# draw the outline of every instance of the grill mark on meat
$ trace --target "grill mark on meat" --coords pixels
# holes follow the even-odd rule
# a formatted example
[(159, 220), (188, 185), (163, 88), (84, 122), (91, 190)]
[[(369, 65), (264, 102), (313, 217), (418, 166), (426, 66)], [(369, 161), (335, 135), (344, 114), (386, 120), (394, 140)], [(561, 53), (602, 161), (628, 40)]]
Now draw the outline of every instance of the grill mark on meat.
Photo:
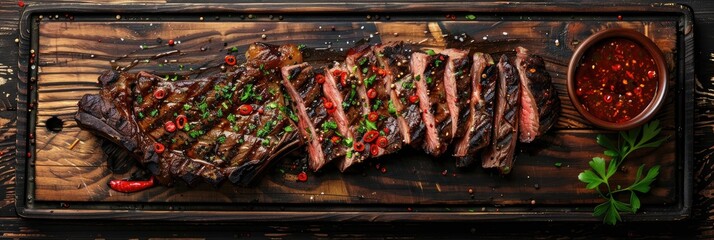
[[(344, 136), (346, 141), (345, 158), (341, 159), (338, 164), (338, 168), (343, 171), (356, 162), (360, 162), (364, 160), (365, 156), (354, 151), (353, 144), (362, 140), (355, 138), (356, 129), (362, 118), (361, 113), (361, 106), (351, 103), (352, 101), (359, 102), (354, 98), (357, 98), (356, 90), (350, 86), (353, 84), (350, 80), (349, 82), (347, 69), (342, 65), (338, 63), (334, 63), (332, 67), (326, 72), (326, 80), (323, 86), (323, 92), (327, 98), (334, 103), (336, 110), (333, 116), (337, 124), (339, 132)], [(352, 141), (352, 145), (346, 144), (348, 139)]]
[(458, 127), (464, 125), (471, 109), (466, 107), (469, 104), (472, 91), (470, 73), (471, 62), (468, 56), (468, 51), (456, 49), (446, 49), (440, 53), (449, 56), (444, 75), (444, 83), (447, 99), (447, 104), (451, 117), (452, 125), (451, 134), (454, 138), (463, 136), (465, 131)]
[(389, 99), (388, 107), (391, 107), (392, 111), (390, 114), (397, 118), (397, 125), (401, 134), (402, 142), (405, 144), (411, 144), (411, 138), (410, 125), (404, 117), (406, 101), (402, 102), (399, 98), (399, 91), (396, 89), (402, 86), (397, 86), (398, 80), (410, 76), (409, 61), (409, 53), (411, 50), (406, 48), (402, 42), (391, 42), (393, 43), (381, 44), (374, 47), (374, 52), (376, 53), (380, 66), (388, 72), (384, 77), (385, 84), (387, 88)]
[(497, 91), (496, 106), (494, 117), (492, 144), (483, 152), (482, 166), (485, 168), (497, 168), (504, 174), (509, 173), (515, 159), (515, 150), (517, 139), (513, 134), (517, 134), (520, 109), (520, 89), (519, 76), (515, 66), (510, 63), (506, 54), (502, 55), (498, 64), (500, 75)]
[(478, 156), (477, 151), (487, 146), (490, 142), (490, 138), (492, 129), (493, 113), (493, 106), (497, 82), (499, 77), (498, 68), (489, 54), (479, 53), (473, 54), (473, 64), (470, 76), (473, 90), (468, 107), (470, 109), (466, 123), (459, 128), (464, 131), (464, 136), (458, 140), (455, 146), (453, 156), (457, 158), (456, 165), (459, 167), (464, 167), (473, 163)]
[(438, 54), (431, 56), (421, 53), (414, 53), (412, 56), (412, 69), (416, 85), (420, 108), (426, 129), (426, 137), (422, 147), (427, 153), (433, 156), (438, 156), (444, 153), (453, 136), (451, 133), (451, 118), (446, 101), (446, 94), (444, 84), (444, 72), (448, 56)]
[(554, 124), (560, 113), (560, 101), (551, 80), (550, 76), (546, 70), (544, 62), (539, 56), (534, 56), (529, 54), (527, 49), (522, 47), (518, 47), (515, 62), (520, 76), (522, 92), (521, 101), (520, 132), (519, 140), (522, 142), (531, 142), (537, 137), (548, 131)]

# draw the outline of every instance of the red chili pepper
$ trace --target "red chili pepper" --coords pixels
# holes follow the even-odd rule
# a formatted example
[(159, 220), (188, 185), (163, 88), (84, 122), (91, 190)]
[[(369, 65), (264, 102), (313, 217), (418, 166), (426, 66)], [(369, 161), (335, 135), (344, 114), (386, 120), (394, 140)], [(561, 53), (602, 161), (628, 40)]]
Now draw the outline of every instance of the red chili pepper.
[(383, 76), (385, 76), (387, 74), (386, 70), (382, 69), (378, 69), (378, 75)]
[(329, 108), (331, 109), (327, 109), (327, 113), (330, 114), (332, 114), (336, 112), (336, 108)]
[(170, 46), (174, 46), (175, 45), (175, 41), (173, 39), (169, 39), (171, 40), (168, 40), (168, 45)]
[(367, 116), (368, 120), (372, 122), (376, 122), (378, 120), (379, 116), (377, 112), (372, 112)]
[(306, 182), (308, 180), (308, 176), (306, 172), (302, 171), (304, 172), (300, 172), (297, 176), (297, 181), (302, 182)]
[(320, 74), (317, 74), (315, 77), (316, 82), (320, 84), (324, 84), (325, 80), (325, 79), (324, 75)]
[(242, 115), (248, 115), (252, 113), (253, 109), (251, 105), (249, 104), (244, 104), (239, 107), (239, 113)]
[(171, 133), (175, 132), (177, 128), (175, 123), (172, 121), (168, 121), (164, 123), (164, 127), (166, 131)]
[(388, 142), (389, 143), (387, 138), (383, 136), (382, 136), (378, 138), (376, 144), (377, 142), (377, 146), (379, 146), (381, 148), (386, 148), (388, 146)]
[(647, 72), (648, 76), (648, 78), (652, 79), (656, 77), (656, 72), (651, 70)]
[(419, 97), (416, 95), (411, 95), (413, 96), (409, 96), (409, 100), (411, 104), (412, 103), (413, 104), (418, 102), (419, 101)]
[(333, 143), (337, 143), (341, 140), (339, 136), (333, 136), (331, 139), (331, 140)]
[(365, 145), (361, 142), (357, 142), (355, 143), (354, 143), (353, 147), (355, 151), (360, 152), (364, 151), (365, 147)]
[(367, 95), (369, 99), (373, 99), (377, 97), (377, 93), (375, 89), (374, 88), (370, 88), (367, 92)]
[(334, 103), (333, 103), (330, 101), (325, 100), (323, 104), (326, 109), (333, 109), (335, 108)]
[(179, 129), (183, 129), (185, 126), (187, 122), (187, 117), (184, 115), (178, 115), (176, 118), (175, 123), (176, 121), (176, 125)]
[(226, 55), (224, 59), (225, 63), (232, 66), (236, 64), (237, 61), (236, 60), (235, 56), (231, 55)]
[(379, 136), (379, 132), (375, 130), (369, 130), (371, 131), (367, 131), (363, 137), (363, 141), (369, 143), (371, 143), (375, 141)]
[(153, 175), (149, 180), (142, 181), (120, 180), (111, 180), (109, 183), (109, 187), (114, 190), (119, 192), (128, 193), (136, 192), (141, 191), (152, 187), (155, 183)]
[(603, 100), (607, 103), (608, 103), (612, 102), (613, 98), (611, 94), (607, 94), (603, 95)]
[(370, 147), (370, 152), (373, 156), (377, 156), (379, 153), (379, 149), (375, 144), (371, 144)]
[(165, 98), (166, 96), (166, 90), (162, 88), (159, 88), (155, 90), (153, 94), (154, 98), (159, 99), (159, 100)]
[(346, 71), (342, 71), (340, 74), (340, 79), (342, 86), (346, 86), (347, 84), (346, 79), (347, 81), (347, 73)]
[(154, 149), (157, 154), (160, 154), (164, 152), (165, 150), (165, 146), (162, 144), (157, 142), (155, 143), (154, 144)]
[(24, 8), (25, 4), (23, 0), (19, 0), (18, 2), (18, 6), (22, 8), (23, 6)]
[(391, 130), (389, 128), (385, 127), (384, 127), (382, 131), (386, 134), (389, 134)]

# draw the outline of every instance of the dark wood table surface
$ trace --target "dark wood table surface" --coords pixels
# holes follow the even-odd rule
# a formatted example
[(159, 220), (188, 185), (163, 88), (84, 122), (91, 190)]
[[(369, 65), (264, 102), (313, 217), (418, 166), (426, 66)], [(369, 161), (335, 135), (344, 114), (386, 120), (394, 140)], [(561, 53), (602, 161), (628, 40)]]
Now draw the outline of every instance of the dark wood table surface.
[[(340, 223), (326, 222), (266, 223), (216, 222), (101, 221), (73, 221), (23, 219), (17, 216), (15, 205), (15, 169), (17, 67), (18, 47), (14, 40), (18, 37), (18, 22), (22, 9), (16, 1), (0, 1), (0, 49), (4, 50), (0, 58), (0, 196), (5, 196), (0, 202), (0, 232), (3, 238), (203, 238), (290, 238), (294, 237), (339, 238), (440, 238), (446, 237), (465, 238), (481, 237), (486, 238), (552, 238), (575, 237), (580, 238), (601, 237), (658, 238), (714, 238), (714, 164), (713, 159), (714, 149), (714, 104), (714, 34), (710, 33), (714, 26), (714, 1), (676, 1), (692, 8), (694, 13), (696, 90), (695, 99), (695, 150), (693, 202), (691, 218), (675, 222), (621, 223), (614, 227), (606, 226), (596, 222), (573, 223), (553, 222), (518, 223), (497, 222), (411, 223)], [(84, 1), (28, 0), (23, 3), (50, 4), (54, 2), (82, 2), (89, 3), (108, 2), (125, 3), (130, 2), (173, 3), (204, 2), (195, 0), (166, 0), (144, 1), (119, 0), (113, 1), (88, 0)], [(627, 3), (629, 1), (609, 1), (614, 5)], [(219, 4), (229, 0), (214, 0), (212, 4)], [(646, 3), (657, 3), (657, 1), (640, 1)]]

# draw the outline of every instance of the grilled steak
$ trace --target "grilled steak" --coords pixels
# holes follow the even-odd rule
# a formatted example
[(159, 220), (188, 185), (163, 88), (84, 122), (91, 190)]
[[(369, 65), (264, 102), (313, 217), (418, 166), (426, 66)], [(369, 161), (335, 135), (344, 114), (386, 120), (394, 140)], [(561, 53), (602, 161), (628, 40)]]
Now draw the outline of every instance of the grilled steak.
[(453, 136), (451, 133), (452, 127), (451, 116), (447, 104), (446, 90), (444, 84), (444, 71), (448, 60), (448, 56), (440, 54), (430, 55), (423, 53), (413, 53), (411, 61), (411, 65), (420, 106), (422, 113), (422, 118), (426, 127), (426, 136), (422, 146), (425, 152), (433, 156), (438, 156), (445, 152)]
[(479, 53), (473, 54), (473, 64), (470, 75), (471, 81), (470, 83), (473, 90), (468, 98), (468, 109), (466, 121), (458, 127), (463, 131), (463, 136), (457, 140), (454, 149), (453, 156), (457, 158), (456, 165), (460, 167), (464, 167), (470, 165), (477, 157), (477, 151), (487, 146), (490, 142), (492, 128), (493, 114), (493, 106), (496, 89), (496, 85), (499, 77), (498, 68), (489, 54)]
[(551, 80), (550, 76), (546, 70), (544, 62), (541, 57), (528, 54), (528, 49), (519, 46), (516, 50), (517, 53), (515, 63), (519, 73), (520, 77), (522, 93), (521, 100), (520, 133), (519, 140), (522, 142), (531, 142), (538, 136), (548, 131), (554, 125), (560, 113), (560, 101)]
[[(283, 84), (293, 100), (293, 108), (297, 111), (299, 131), (305, 138), (310, 159), (310, 168), (314, 170), (318, 170), (326, 163), (332, 160), (345, 155), (347, 150), (345, 142), (352, 142), (344, 137), (346, 133), (346, 128), (338, 129), (337, 112), (338, 110), (336, 105), (341, 105), (334, 96), (326, 97), (329, 95), (323, 93), (323, 85), (326, 84), (327, 74), (323, 68), (314, 68), (305, 63), (282, 68), (283, 78)], [(343, 116), (343, 120), (338, 121), (342, 124), (346, 124)], [(338, 114), (344, 116), (344, 113)]]
[(417, 94), (413, 76), (410, 67), (410, 58), (412, 50), (402, 43), (389, 43), (376, 46), (375, 48), (380, 64), (387, 71), (386, 80), (386, 84), (392, 89), (389, 91), (390, 99), (390, 110), (394, 112), (393, 114), (397, 119), (404, 144), (418, 146), (420, 146), (422, 140), (425, 132), (425, 126), (421, 116), (422, 111), (420, 111), (418, 102), (419, 98)]
[(342, 64), (335, 62), (332, 67), (328, 69), (323, 87), (323, 92), (327, 99), (334, 103), (335, 110), (333, 116), (337, 124), (338, 131), (343, 135), (343, 143), (346, 147), (346, 152), (345, 157), (340, 161), (338, 166), (341, 171), (345, 170), (354, 163), (363, 161), (368, 155), (354, 150), (364, 145), (361, 138), (356, 138), (358, 128), (363, 119), (361, 103), (356, 88), (357, 81), (353, 78), (348, 78), (348, 71)]
[(440, 53), (448, 56), (444, 78), (444, 86), (446, 93), (446, 99), (447, 105), (451, 118), (451, 136), (456, 137), (460, 137), (464, 135), (464, 129), (458, 126), (464, 125), (470, 112), (470, 108), (468, 108), (470, 98), (473, 94), (470, 76), (471, 62), (468, 55), (468, 50), (446, 49)]
[(191, 184), (201, 180), (216, 185), (228, 177), (232, 182), (245, 184), (266, 166), (267, 162), (296, 136), (288, 120), (289, 108), (285, 107), (284, 99), (278, 83), (280, 76), (277, 70), (280, 65), (301, 59), (295, 46), (278, 47), (259, 44), (253, 46), (245, 66), (232, 66), (224, 73), (219, 73), (203, 79), (172, 81), (143, 72), (137, 74), (108, 72), (101, 76), (102, 90), (97, 95), (85, 95), (79, 103), (79, 110), (75, 118), (79, 126), (96, 132), (132, 152), (164, 184), (171, 184), (171, 179), (176, 176)]
[(379, 66), (376, 54), (369, 45), (362, 45), (348, 51), (348, 56), (346, 62), (348, 70), (357, 80), (356, 88), (361, 98), (361, 102), (364, 118), (357, 127), (355, 137), (362, 140), (362, 142), (365, 146), (364, 154), (368, 154), (372, 157), (377, 157), (394, 152), (402, 148), (402, 137), (397, 118), (389, 113), (389, 104), (390, 98), (389, 91), (390, 87), (387, 81), (387, 70)]
[(509, 62), (508, 57), (504, 54), (497, 65), (500, 73), (499, 81), (497, 84), (497, 95), (495, 101), (496, 106), (493, 124), (493, 135), (491, 140), (491, 144), (484, 152), (482, 158), (482, 166), (485, 168), (498, 168), (502, 173), (506, 174), (510, 172), (515, 156), (515, 149), (517, 141), (518, 117), (520, 114), (520, 89), (519, 76), (515, 66)]

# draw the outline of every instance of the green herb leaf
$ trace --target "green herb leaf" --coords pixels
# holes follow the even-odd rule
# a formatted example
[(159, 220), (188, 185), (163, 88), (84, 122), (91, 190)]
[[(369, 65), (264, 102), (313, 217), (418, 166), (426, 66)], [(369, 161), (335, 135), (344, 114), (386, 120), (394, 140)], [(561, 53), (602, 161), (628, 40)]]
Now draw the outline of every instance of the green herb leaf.
[(616, 147), (615, 142), (606, 136), (605, 135), (599, 134), (596, 138), (597, 143), (602, 146), (609, 150), (618, 151), (620, 150), (618, 149), (620, 148)]
[(586, 188), (589, 189), (594, 189), (604, 182), (603, 181), (603, 180), (592, 171), (590, 170), (584, 170), (586, 171), (582, 172), (578, 175), (578, 179), (583, 182), (587, 183)]
[(646, 193), (650, 191), (651, 187), (651, 183), (655, 180), (659, 173), (659, 170), (660, 166), (658, 165), (651, 168), (650, 168), (647, 174), (642, 180), (638, 181), (629, 187), (628, 188), (628, 189), (639, 192), (644, 193)]
[(377, 130), (377, 127), (375, 123), (368, 120), (364, 120), (366, 128), (368, 129), (366, 130)]
[(468, 14), (470, 15), (466, 15), (465, 18), (469, 20), (475, 20), (476, 18), (476, 16), (472, 14)]
[(636, 213), (639, 209), (641, 205), (639, 198), (636, 194), (635, 192), (631, 192), (630, 197), (630, 202), (632, 213)]
[(396, 115), (396, 111), (397, 111), (395, 106), (392, 100), (390, 99), (388, 102), (388, 111), (389, 113), (394, 115), (395, 113)]
[(287, 132), (291, 132), (294, 131), (293, 127), (290, 125), (288, 125), (284, 127), (283, 130), (283, 131)]
[(604, 159), (599, 157), (595, 157), (588, 163), (592, 169), (594, 169), (597, 174), (602, 177), (606, 176), (606, 164)]
[(428, 50), (425, 50), (425, 53), (430, 56), (432, 56), (436, 54), (434, 50), (430, 49), (426, 49)]
[(226, 140), (226, 136), (224, 135), (222, 135), (218, 137), (217, 140), (218, 143), (223, 144)]
[(187, 104), (184, 104), (183, 107), (184, 110), (187, 111), (191, 109), (191, 105)]

